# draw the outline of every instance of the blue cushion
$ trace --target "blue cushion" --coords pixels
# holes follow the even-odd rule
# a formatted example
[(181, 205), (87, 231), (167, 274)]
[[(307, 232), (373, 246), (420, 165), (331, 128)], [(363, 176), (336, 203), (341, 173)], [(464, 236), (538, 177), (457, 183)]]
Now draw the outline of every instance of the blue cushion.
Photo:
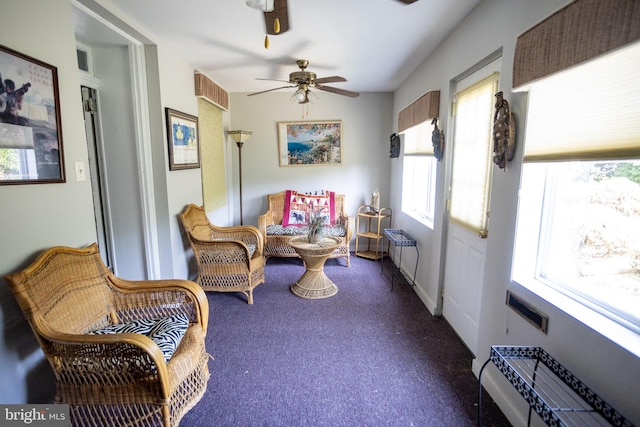
[(137, 333), (147, 336), (157, 344), (164, 355), (165, 361), (169, 361), (180, 343), (189, 325), (189, 321), (186, 315), (182, 313), (167, 317), (156, 319), (143, 319), (120, 324), (115, 324), (89, 332), (89, 334), (95, 334), (100, 335), (105, 334), (128, 333)]

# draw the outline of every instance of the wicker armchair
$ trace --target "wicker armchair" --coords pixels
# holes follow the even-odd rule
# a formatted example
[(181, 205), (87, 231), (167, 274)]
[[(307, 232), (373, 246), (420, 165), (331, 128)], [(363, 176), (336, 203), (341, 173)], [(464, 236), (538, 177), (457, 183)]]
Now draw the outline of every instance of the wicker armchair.
[[(103, 264), (96, 243), (86, 248), (54, 247), (45, 251), (27, 269), (5, 276), (9, 285), (54, 371), (56, 382), (55, 402), (70, 404), (71, 426), (178, 426), (181, 419), (204, 395), (209, 377), (205, 344), (209, 308), (205, 293), (193, 282), (182, 280), (127, 281), (116, 277)], [(186, 318), (184, 335), (168, 360), (158, 344), (146, 335), (134, 333), (91, 334), (99, 329), (166, 318), (170, 316)]]
[[(267, 195), (267, 211), (258, 217), (258, 228), (262, 234), (264, 239), (264, 251), (265, 257), (301, 257), (288, 243), (292, 235), (298, 235), (298, 233), (304, 233), (305, 229), (301, 227), (287, 227), (286, 230), (295, 234), (287, 232), (281, 234), (285, 207), (285, 191)], [(350, 251), (349, 244), (353, 234), (354, 228), (354, 220), (347, 215), (345, 211), (345, 198), (344, 194), (335, 194), (335, 216), (339, 224), (335, 231), (342, 230), (336, 234), (328, 234), (331, 236), (336, 237), (341, 241), (337, 249), (331, 254), (329, 258), (344, 258), (347, 267), (350, 267)], [(271, 230), (277, 230), (275, 233)]]
[(231, 292), (241, 292), (246, 295), (248, 304), (253, 304), (253, 289), (265, 281), (264, 272), (265, 259), (263, 255), (263, 239), (257, 228), (248, 225), (244, 226), (218, 227), (210, 223), (203, 208), (191, 203), (179, 216), (186, 232), (198, 266), (198, 275), (196, 281), (206, 291)]

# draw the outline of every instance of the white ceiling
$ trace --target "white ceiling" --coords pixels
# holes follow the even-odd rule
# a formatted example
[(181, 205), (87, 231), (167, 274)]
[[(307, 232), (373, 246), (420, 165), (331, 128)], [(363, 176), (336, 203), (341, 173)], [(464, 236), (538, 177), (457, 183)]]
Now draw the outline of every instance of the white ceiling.
[[(126, 16), (131, 25), (155, 41), (169, 44), (198, 70), (205, 73), (228, 92), (254, 92), (282, 86), (282, 83), (256, 80), (262, 78), (287, 80), (290, 72), (297, 71), (296, 59), (306, 59), (310, 61), (308, 69), (321, 77), (338, 75), (346, 78), (347, 82), (330, 84), (336, 87), (359, 92), (380, 92), (393, 91), (471, 11), (482, 0), (420, 0), (410, 5), (406, 5), (397, 0), (288, 0), (290, 31), (276, 36), (270, 36), (270, 49), (264, 48), (265, 26), (262, 12), (247, 7), (244, 0), (182, 0), (178, 1), (138, 0), (117, 1), (103, 0), (104, 4), (117, 14)], [(89, 44), (109, 40), (97, 23), (76, 13), (77, 37)]]

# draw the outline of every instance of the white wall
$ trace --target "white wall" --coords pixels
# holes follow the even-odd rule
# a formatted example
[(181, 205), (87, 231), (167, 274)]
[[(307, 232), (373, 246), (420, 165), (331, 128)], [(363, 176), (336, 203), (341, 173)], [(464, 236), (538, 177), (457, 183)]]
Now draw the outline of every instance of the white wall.
[[(445, 158), (439, 165), (439, 217), (434, 231), (426, 230), (406, 216), (396, 214), (397, 225), (420, 237), (421, 260), (418, 292), (431, 310), (437, 305), (442, 274), (440, 249), (443, 238), (445, 193), (443, 186), (451, 148), (452, 132), (448, 123), (452, 94), (450, 90), (450, 81), (496, 51), (502, 49), (503, 57), (500, 85), (515, 114), (519, 131), (515, 158), (506, 171), (494, 169), (487, 256), (481, 305), (479, 344), (481, 351), (472, 365), (477, 375), (480, 367), (488, 357), (491, 345), (534, 345), (541, 346), (621, 412), (637, 424), (640, 420), (640, 409), (637, 405), (637, 397), (640, 393), (640, 360), (628, 352), (517, 285), (509, 283), (514, 236), (522, 151), (522, 132), (526, 114), (526, 94), (511, 94), (512, 65), (517, 36), (566, 4), (568, 0), (544, 0), (533, 2), (522, 0), (486, 0), (480, 4), (438, 48), (394, 93), (394, 116), (424, 92), (431, 90), (441, 90), (440, 127), (445, 130), (448, 145), (445, 149)], [(499, 403), (514, 425), (526, 425), (526, 406), (523, 400), (495, 369), (488, 369), (483, 376), (483, 383)], [(506, 289), (512, 289), (549, 315), (549, 333), (545, 336), (504, 305)], [(391, 176), (394, 212), (400, 212), (401, 167), (397, 162), (393, 167)], [(424, 258), (423, 253), (431, 253)]]
[[(309, 107), (309, 113), (303, 120), (341, 120), (343, 125), (342, 164), (331, 166), (298, 166), (280, 167), (278, 156), (277, 122), (302, 121), (302, 107), (288, 102), (292, 92), (286, 90), (249, 97), (242, 93), (231, 94), (231, 128), (249, 130), (254, 133), (242, 148), (243, 174), (243, 205), (244, 223), (257, 225), (257, 217), (267, 210), (266, 195), (289, 189), (303, 191), (321, 189), (328, 189), (345, 195), (347, 215), (354, 216), (359, 206), (368, 203), (372, 192), (378, 187), (381, 194), (381, 206), (387, 206), (390, 196), (389, 178), (391, 160), (389, 156), (389, 137), (392, 125), (391, 115), (392, 97), (390, 93), (362, 93), (357, 99), (318, 91), (320, 99)], [(238, 149), (232, 139), (227, 137), (228, 148), (231, 152), (235, 169), (233, 179), (234, 191), (229, 194), (238, 194)], [(230, 200), (236, 205), (238, 200)]]

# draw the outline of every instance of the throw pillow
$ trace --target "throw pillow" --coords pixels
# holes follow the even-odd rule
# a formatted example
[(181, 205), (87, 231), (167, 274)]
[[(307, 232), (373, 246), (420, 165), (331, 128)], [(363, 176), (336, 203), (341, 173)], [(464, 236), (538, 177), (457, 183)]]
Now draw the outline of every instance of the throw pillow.
[(312, 193), (303, 193), (291, 190), (286, 190), (284, 204), (283, 221), (282, 225), (285, 227), (292, 226), (305, 226), (309, 224), (313, 213), (318, 214), (323, 216), (325, 225), (330, 226), (335, 225), (335, 193), (331, 191), (323, 190), (316, 191)]

